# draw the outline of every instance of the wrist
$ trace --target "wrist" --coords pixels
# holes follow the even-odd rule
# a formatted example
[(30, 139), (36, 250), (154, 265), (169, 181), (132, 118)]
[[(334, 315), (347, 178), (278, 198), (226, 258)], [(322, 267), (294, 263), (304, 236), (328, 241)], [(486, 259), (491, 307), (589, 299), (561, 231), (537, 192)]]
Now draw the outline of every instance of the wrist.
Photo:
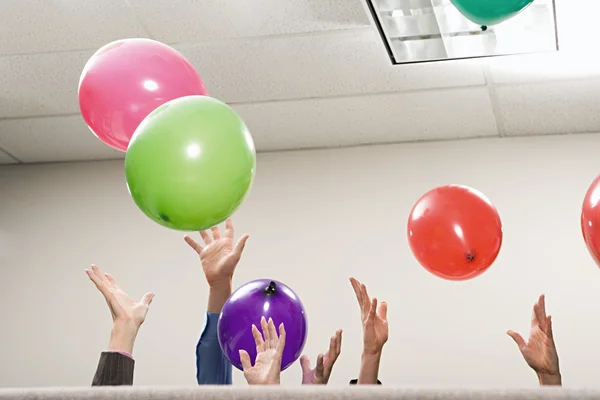
[(373, 360), (375, 361), (380, 359), (382, 354), (382, 348), (376, 349), (370, 349), (364, 348), (361, 357), (362, 360)]
[(361, 359), (361, 366), (357, 384), (361, 385), (366, 384), (370, 384), (375, 385), (378, 381), (378, 375), (381, 358), (381, 351), (374, 352), (372, 351), (363, 351)]
[(222, 310), (223, 306), (231, 294), (232, 292), (232, 283), (230, 279), (221, 281), (209, 283), (209, 297), (207, 309), (207, 312), (219, 314)]
[(132, 354), (134, 344), (139, 328), (133, 321), (124, 321), (116, 320), (111, 331), (110, 339), (108, 349), (110, 351)]
[(559, 371), (556, 373), (537, 373), (538, 378), (540, 386), (561, 386), (562, 384), (562, 377)]
[(210, 281), (209, 286), (210, 290), (228, 290), (230, 291), (232, 287), (232, 277), (228, 277), (222, 279)]

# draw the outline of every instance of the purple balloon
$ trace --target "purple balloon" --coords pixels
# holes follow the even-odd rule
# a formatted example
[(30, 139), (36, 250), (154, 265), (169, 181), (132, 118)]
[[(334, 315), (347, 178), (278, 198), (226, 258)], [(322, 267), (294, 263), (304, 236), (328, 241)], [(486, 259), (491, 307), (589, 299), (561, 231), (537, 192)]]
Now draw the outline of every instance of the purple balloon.
[(281, 370), (285, 370), (299, 358), (305, 345), (307, 334), (307, 323), (306, 314), (301, 301), (294, 291), (284, 284), (274, 280), (262, 279), (249, 282), (239, 288), (232, 294), (224, 305), (220, 315), (218, 326), (218, 338), (222, 351), (233, 366), (242, 370), (239, 354), (240, 349), (247, 351), (253, 364), (256, 357), (256, 346), (252, 331), (253, 323), (261, 331), (261, 317), (272, 318), (276, 328), (283, 322), (286, 332), (286, 341), (282, 359)]

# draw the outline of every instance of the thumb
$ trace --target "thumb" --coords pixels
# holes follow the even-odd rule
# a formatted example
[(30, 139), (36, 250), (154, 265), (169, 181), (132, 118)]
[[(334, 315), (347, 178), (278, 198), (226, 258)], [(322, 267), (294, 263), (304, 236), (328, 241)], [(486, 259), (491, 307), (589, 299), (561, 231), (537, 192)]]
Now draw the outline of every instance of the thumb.
[(510, 329), (507, 333), (515, 342), (519, 348), (520, 349), (526, 346), (526, 342), (525, 341), (520, 334), (511, 330)]
[(310, 361), (309, 357), (305, 355), (302, 355), (300, 359), (300, 363), (303, 373), (307, 373), (311, 371)]
[(235, 247), (235, 253), (240, 257), (245, 247), (246, 241), (248, 240), (249, 236), (248, 234), (244, 234), (238, 241)]
[(252, 368), (252, 366), (249, 354), (244, 350), (239, 350), (239, 354), (241, 363), (243, 368), (243, 371), (245, 371), (251, 368)]
[(319, 354), (317, 361), (316, 368), (316, 377), (321, 378), (325, 377), (324, 376), (324, 359), (323, 354)]
[(144, 295), (141, 301), (141, 304), (148, 306), (151, 304), (155, 295), (154, 293), (150, 292)]

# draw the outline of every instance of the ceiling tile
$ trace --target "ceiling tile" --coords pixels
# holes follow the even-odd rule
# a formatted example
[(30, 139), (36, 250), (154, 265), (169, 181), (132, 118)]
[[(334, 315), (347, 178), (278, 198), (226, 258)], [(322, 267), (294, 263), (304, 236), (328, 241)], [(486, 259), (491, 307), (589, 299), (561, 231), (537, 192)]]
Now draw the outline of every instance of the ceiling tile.
[(368, 26), (369, 22), (360, 0), (226, 0), (213, 1), (203, 0), (130, 0), (141, 19), (156, 39), (166, 42), (194, 42), (203, 40), (300, 33), (345, 29)]
[(84, 51), (6, 56), (0, 58), (0, 118), (74, 113), (79, 111), (77, 93), (79, 78), (85, 64), (94, 51)]
[(68, 116), (64, 117), (47, 117), (0, 120), (0, 143), (3, 148), (24, 162), (43, 162), (89, 160), (124, 158), (124, 154), (113, 149), (103, 143), (92, 134), (79, 116)]
[(485, 85), (485, 79), (479, 60), (448, 61), (441, 63), (433, 63), (392, 66), (381, 40), (371, 28), (340, 32), (290, 37), (277, 37), (261, 40), (240, 40), (198, 45), (180, 45), (175, 47), (190, 59), (204, 79), (211, 94), (227, 102), (246, 102), (362, 94), (476, 85)]
[(262, 151), (319, 147), (333, 147), (377, 143), (440, 139), (452, 139), (487, 136), (493, 136), (497, 134), (490, 98), (486, 88), (467, 88), (436, 91), (384, 94), (367, 96), (324, 99), (315, 99), (238, 105), (233, 106), (244, 119), (253, 135), (257, 148)]
[(109, 42), (120, 38), (146, 36), (145, 32), (142, 27), (137, 21), (133, 12), (124, 0), (79, 0), (75, 1), (45, 0), (2, 0), (2, 14), (11, 17), (3, 18), (0, 27), (0, 54), (25, 53), (97, 48)]
[[(0, 164), (13, 164), (18, 162), (0, 149)], [(1, 142), (0, 144), (1, 146)]]
[[(485, 81), (479, 61), (465, 60), (413, 65), (392, 66), (376, 34), (369, 29), (287, 38), (272, 38), (263, 40), (229, 41), (212, 44), (175, 46), (193, 62), (204, 79), (212, 95), (230, 103), (361, 94), (458, 86), (483, 85)], [(15, 55), (0, 58), (0, 118), (78, 113), (77, 86), (82, 68), (94, 51), (90, 50), (47, 54)], [(231, 54), (238, 54), (233, 63)]]
[(492, 81), (495, 85), (514, 84), (588, 78), (600, 76), (600, 59), (593, 53), (572, 53), (560, 51), (562, 52), (518, 56), (490, 58), (485, 61), (489, 68)]
[(534, 135), (568, 133), (595, 132), (600, 131), (600, 79), (591, 80), (571, 81), (511, 86), (500, 86), (496, 88), (498, 107), (497, 113), (501, 120), (507, 135)]

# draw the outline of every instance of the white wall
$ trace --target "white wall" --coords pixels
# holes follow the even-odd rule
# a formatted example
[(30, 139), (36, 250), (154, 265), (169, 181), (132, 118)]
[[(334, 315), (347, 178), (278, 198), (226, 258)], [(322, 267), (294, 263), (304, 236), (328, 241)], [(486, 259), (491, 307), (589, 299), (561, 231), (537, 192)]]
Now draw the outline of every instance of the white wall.
[[(290, 284), (302, 298), (308, 312), (310, 328), (306, 352), (313, 358), (327, 347), (329, 337), (337, 328), (344, 328), (343, 353), (335, 368), (331, 383), (344, 385), (358, 373), (361, 338), (358, 308), (347, 278), (352, 275), (366, 282), (371, 293), (388, 302), (391, 332), (380, 375), (385, 384), (410, 386), (499, 387), (536, 386), (536, 379), (505, 332), (508, 328), (528, 332), (531, 305), (541, 292), (546, 292), (549, 312), (554, 316), (555, 333), (565, 384), (572, 387), (600, 387), (596, 365), (600, 355), (600, 273), (584, 247), (579, 226), (580, 207), (587, 187), (599, 170), (600, 135), (510, 139), (493, 139), (260, 155), (256, 184), (235, 219), (238, 230), (252, 235), (234, 281), (238, 285), (258, 277), (274, 278)], [(115, 275), (122, 287), (136, 297), (152, 289), (157, 295), (136, 344), (136, 385), (195, 385), (195, 345), (202, 325), (207, 289), (197, 258), (182, 240), (183, 234), (156, 225), (139, 212), (126, 191), (121, 161), (111, 162), (0, 167), (0, 386), (89, 385), (100, 352), (107, 344), (111, 318), (103, 300), (83, 272), (93, 262)], [(411, 207), (420, 195), (437, 185), (452, 183), (468, 184), (484, 192), (498, 207), (504, 224), (505, 240), (498, 260), (488, 272), (472, 281), (454, 284), (432, 276), (415, 263), (407, 244), (404, 227)], [(297, 364), (282, 375), (284, 384), (299, 385), (300, 370)], [(239, 372), (234, 383), (245, 384)]]

